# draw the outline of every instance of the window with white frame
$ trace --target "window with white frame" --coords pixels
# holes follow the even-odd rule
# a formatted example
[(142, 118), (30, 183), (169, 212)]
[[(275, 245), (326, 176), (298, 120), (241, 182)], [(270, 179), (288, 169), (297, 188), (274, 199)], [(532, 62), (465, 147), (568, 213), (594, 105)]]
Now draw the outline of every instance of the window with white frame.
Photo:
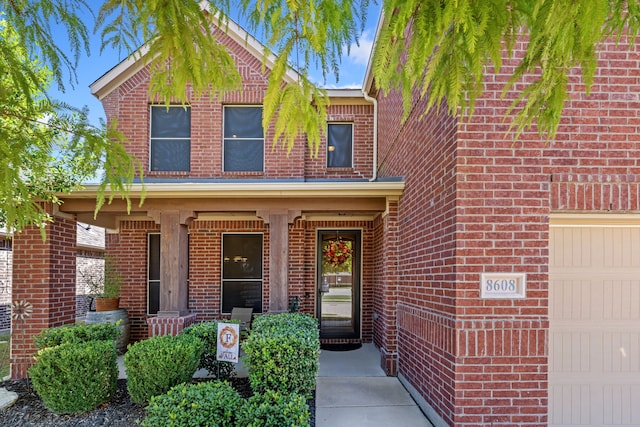
[(222, 313), (230, 313), (234, 307), (251, 307), (258, 313), (262, 312), (263, 259), (263, 235), (256, 233), (224, 233), (222, 239)]
[(190, 107), (176, 106), (151, 106), (150, 143), (150, 171), (190, 171), (190, 140), (191, 128)]
[(225, 172), (262, 172), (264, 168), (264, 133), (262, 125), (262, 106), (224, 106), (223, 141), (223, 168)]
[(148, 256), (147, 295), (147, 314), (155, 314), (159, 311), (160, 289), (160, 233), (150, 233), (148, 236), (148, 242), (147, 246), (148, 252)]
[(327, 168), (349, 168), (353, 167), (353, 123), (329, 123), (327, 131)]

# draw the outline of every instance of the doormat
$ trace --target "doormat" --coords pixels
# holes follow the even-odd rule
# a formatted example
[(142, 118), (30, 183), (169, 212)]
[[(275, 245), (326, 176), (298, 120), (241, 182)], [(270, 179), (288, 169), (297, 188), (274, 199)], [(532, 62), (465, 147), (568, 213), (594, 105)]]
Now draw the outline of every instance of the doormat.
[(362, 343), (327, 343), (320, 346), (322, 350), (331, 351), (349, 351), (358, 349), (362, 347)]

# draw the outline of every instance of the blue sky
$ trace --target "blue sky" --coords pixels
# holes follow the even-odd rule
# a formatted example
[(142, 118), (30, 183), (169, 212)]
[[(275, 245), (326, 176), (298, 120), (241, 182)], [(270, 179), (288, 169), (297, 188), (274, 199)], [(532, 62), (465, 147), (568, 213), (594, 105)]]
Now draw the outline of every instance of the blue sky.
[[(91, 56), (83, 54), (79, 60), (77, 71), (77, 82), (71, 85), (65, 80), (65, 92), (60, 92), (55, 82), (48, 94), (54, 98), (63, 101), (76, 107), (88, 106), (90, 111), (90, 121), (97, 125), (100, 119), (105, 118), (101, 103), (90, 92), (89, 85), (123, 60), (127, 56), (114, 50), (107, 49), (101, 53), (100, 48), (101, 41), (99, 35), (92, 35), (91, 40)], [(329, 88), (341, 88), (345, 87), (356, 88), (361, 88), (379, 15), (380, 5), (372, 4), (369, 8), (366, 27), (359, 41), (359, 45), (352, 44), (349, 56), (344, 56), (341, 63), (340, 78), (337, 83), (333, 75), (328, 75), (325, 86)], [(61, 37), (56, 43), (64, 47), (66, 36), (62, 33), (53, 37)], [(85, 24), (92, 30), (93, 24), (89, 16)], [(322, 77), (320, 73), (316, 76), (312, 76), (317, 82), (322, 83)], [(92, 5), (98, 2), (88, 1)]]

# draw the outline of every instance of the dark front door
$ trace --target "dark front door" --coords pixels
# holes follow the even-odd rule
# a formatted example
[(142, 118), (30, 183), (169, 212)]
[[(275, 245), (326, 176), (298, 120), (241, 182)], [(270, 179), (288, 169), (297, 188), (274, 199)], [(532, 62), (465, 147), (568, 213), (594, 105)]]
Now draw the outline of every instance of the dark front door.
[(318, 234), (318, 268), (317, 283), (318, 295), (317, 314), (320, 325), (320, 338), (360, 338), (360, 288), (361, 232), (357, 230), (320, 230)]

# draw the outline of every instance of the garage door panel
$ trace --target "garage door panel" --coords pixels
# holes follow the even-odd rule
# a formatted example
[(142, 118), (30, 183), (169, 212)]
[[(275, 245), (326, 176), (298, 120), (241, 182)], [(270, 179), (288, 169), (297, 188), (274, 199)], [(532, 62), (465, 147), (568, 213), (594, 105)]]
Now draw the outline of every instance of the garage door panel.
[(612, 228), (610, 229), (601, 229), (604, 250), (603, 266), (611, 268), (630, 268), (637, 269), (638, 258), (640, 258), (640, 229), (634, 228)]
[(574, 426), (640, 426), (640, 227), (569, 227), (551, 228), (549, 305), (550, 323), (550, 366), (549, 375), (550, 401), (549, 420), (551, 425)]
[(585, 383), (583, 378), (582, 383), (566, 384), (556, 384), (550, 387), (550, 424), (565, 426), (636, 426), (640, 425), (640, 399), (640, 386), (631, 384), (591, 384)]

